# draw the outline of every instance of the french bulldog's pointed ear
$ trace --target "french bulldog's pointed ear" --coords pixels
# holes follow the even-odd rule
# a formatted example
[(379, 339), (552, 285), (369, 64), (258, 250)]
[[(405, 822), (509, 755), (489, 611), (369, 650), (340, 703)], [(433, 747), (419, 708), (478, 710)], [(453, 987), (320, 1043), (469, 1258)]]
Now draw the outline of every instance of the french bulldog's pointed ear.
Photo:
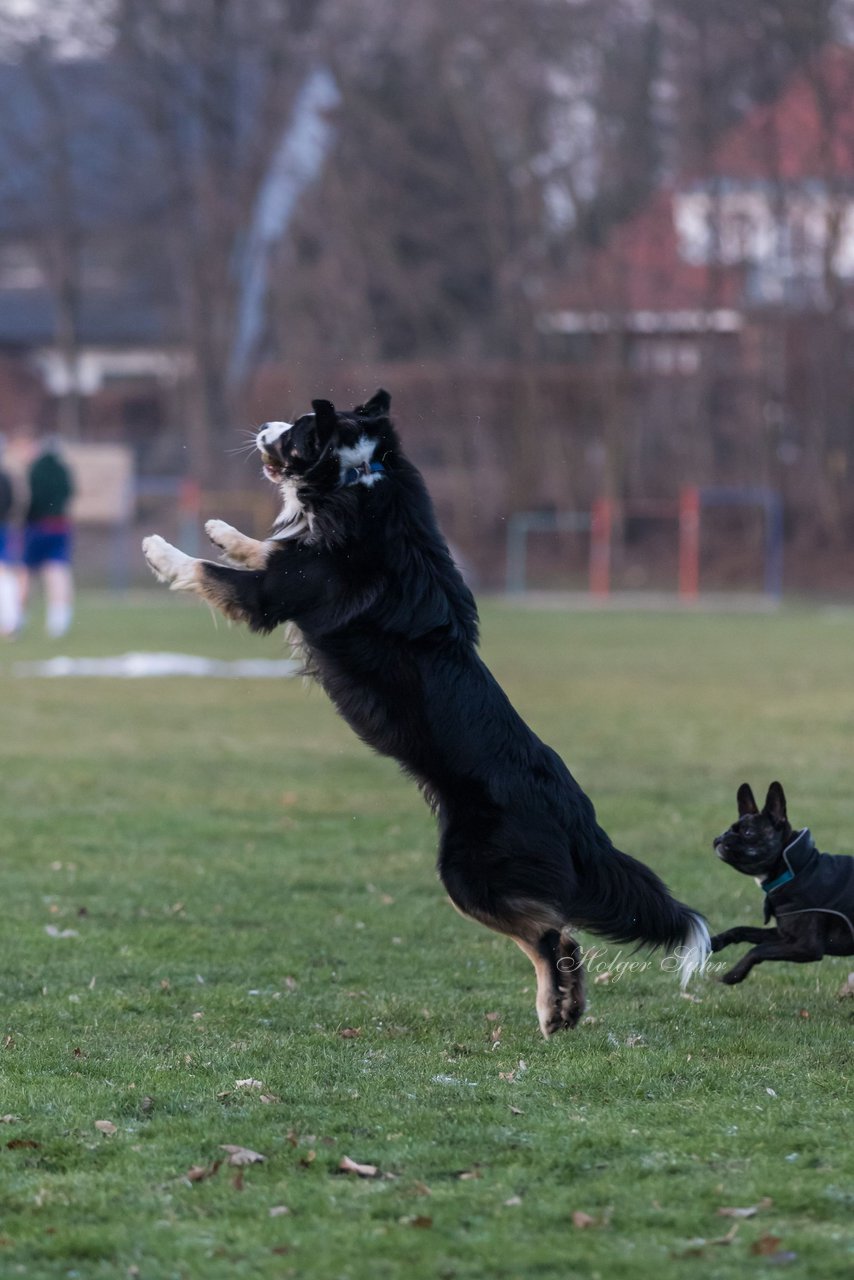
[(773, 821), (778, 823), (787, 821), (786, 798), (780, 782), (774, 781), (769, 787), (765, 802), (764, 811)]
[(322, 445), (326, 445), (337, 427), (337, 416), (334, 405), (329, 400), (312, 400), (312, 407), (315, 417), (316, 428)]
[(355, 412), (360, 416), (367, 417), (387, 417), (390, 407), (390, 394), (380, 387), (366, 403), (358, 407)]
[(737, 793), (737, 801), (739, 817), (758, 814), (759, 810), (750, 786), (746, 783), (742, 783), (739, 787)]

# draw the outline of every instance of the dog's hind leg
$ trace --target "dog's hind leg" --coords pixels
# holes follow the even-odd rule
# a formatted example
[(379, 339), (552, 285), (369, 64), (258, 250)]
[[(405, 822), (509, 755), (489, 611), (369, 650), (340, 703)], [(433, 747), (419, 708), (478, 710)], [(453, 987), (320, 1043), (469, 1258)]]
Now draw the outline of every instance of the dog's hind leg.
[(557, 1030), (575, 1028), (585, 1008), (584, 974), (580, 947), (576, 940), (556, 930), (549, 930), (535, 944), (515, 935), (513, 939), (533, 963), (537, 978), (536, 1008), (541, 1031), (547, 1039)]
[(453, 904), (461, 914), (511, 938), (534, 964), (537, 982), (536, 1008), (540, 1028), (545, 1038), (558, 1030), (576, 1026), (585, 1008), (584, 977), (581, 948), (570, 934), (566, 915), (557, 896), (530, 897), (499, 890), (499, 874), (485, 875), (482, 860), (472, 857), (472, 843), (455, 844), (451, 834), (446, 832), (440, 854), (440, 875)]
[[(575, 1028), (586, 1006), (584, 972), (580, 945), (567, 932), (555, 910), (534, 902), (515, 900), (487, 909), (483, 903), (468, 902), (460, 891), (461, 885), (457, 880), (450, 895), (453, 904), (461, 914), (511, 938), (528, 957), (534, 966), (537, 982), (536, 1010), (542, 1034), (548, 1039), (556, 1030)], [(445, 885), (451, 890), (445, 875)]]

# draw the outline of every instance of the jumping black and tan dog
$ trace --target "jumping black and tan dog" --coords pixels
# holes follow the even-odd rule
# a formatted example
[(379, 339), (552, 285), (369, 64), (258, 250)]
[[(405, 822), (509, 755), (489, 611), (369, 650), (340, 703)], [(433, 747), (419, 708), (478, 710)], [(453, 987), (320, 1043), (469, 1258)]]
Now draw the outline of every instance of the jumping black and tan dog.
[(280, 489), (283, 507), (269, 539), (257, 542), (218, 520), (207, 522), (208, 537), (226, 554), (227, 566), (189, 557), (157, 536), (145, 539), (143, 549), (153, 572), (175, 590), (190, 591), (258, 632), (296, 623), (311, 672), (356, 733), (375, 750), (393, 757), (417, 782), (439, 817), (439, 874), (454, 904), (464, 914), (512, 938), (533, 962), (537, 976), (537, 1011), (543, 1035), (577, 1024), (585, 1006), (581, 951), (573, 930), (583, 927), (609, 939), (678, 949), (676, 962), (684, 981), (706, 958), (710, 941), (703, 917), (675, 900), (649, 867), (615, 848), (596, 820), (593, 805), (557, 754), (538, 739), (517, 713), (477, 653), (478, 623), (475, 602), (447, 549), (421, 476), (405, 455), (389, 416), (389, 395), (379, 390), (369, 402), (343, 414), (323, 399), (294, 422), (269, 422), (256, 435), (265, 473)]
[(755, 877), (765, 896), (764, 913), (766, 924), (774, 917), (777, 926), (764, 929), (739, 925), (713, 937), (710, 944), (715, 953), (734, 943), (758, 943), (720, 980), (729, 985), (741, 983), (755, 965), (767, 960), (785, 960), (802, 963), (820, 960), (825, 955), (854, 955), (854, 857), (821, 853), (816, 848), (808, 827), (795, 832), (788, 821), (785, 795), (779, 782), (771, 783), (763, 808), (760, 812), (750, 787), (744, 782), (737, 791), (738, 820), (712, 843), (719, 857), (740, 872)]

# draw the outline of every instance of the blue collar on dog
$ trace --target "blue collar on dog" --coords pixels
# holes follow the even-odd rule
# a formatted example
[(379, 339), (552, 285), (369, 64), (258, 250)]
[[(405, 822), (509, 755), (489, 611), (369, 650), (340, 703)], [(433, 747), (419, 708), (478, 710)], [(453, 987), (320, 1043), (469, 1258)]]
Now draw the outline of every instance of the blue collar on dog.
[(791, 869), (787, 869), (786, 871), (772, 881), (762, 883), (763, 890), (766, 894), (793, 880), (795, 877)]
[(793, 880), (801, 872), (810, 867), (817, 856), (809, 829), (806, 828), (794, 834), (790, 842), (783, 851), (783, 858), (788, 869), (772, 881), (764, 882), (762, 887), (765, 894), (772, 892)]
[(366, 476), (371, 474), (380, 475), (385, 475), (385, 469), (382, 463), (378, 461), (374, 461), (369, 463), (365, 462), (359, 466), (353, 466), (343, 473), (340, 483), (341, 488), (356, 484)]

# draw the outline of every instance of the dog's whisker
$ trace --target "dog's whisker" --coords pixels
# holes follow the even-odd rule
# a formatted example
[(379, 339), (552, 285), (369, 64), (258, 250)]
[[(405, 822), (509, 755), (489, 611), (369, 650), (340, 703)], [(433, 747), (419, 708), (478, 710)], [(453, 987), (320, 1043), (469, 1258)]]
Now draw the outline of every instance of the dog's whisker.
[(224, 451), (227, 455), (231, 456), (242, 453), (250, 453), (256, 450), (256, 440), (253, 435), (253, 438), (238, 445), (228, 448)]

